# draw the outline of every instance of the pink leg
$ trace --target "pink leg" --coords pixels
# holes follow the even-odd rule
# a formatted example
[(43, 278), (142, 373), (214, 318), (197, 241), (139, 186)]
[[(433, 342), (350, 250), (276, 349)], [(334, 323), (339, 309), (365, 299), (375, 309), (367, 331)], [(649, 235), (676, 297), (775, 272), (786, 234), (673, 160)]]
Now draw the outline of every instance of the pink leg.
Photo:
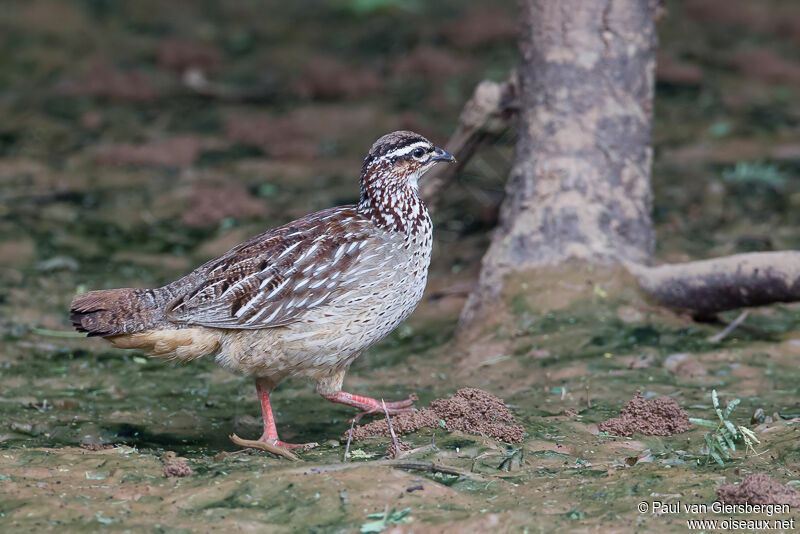
[(279, 447), (288, 449), (295, 448), (302, 448), (304, 449), (311, 448), (317, 444), (312, 443), (300, 444), (292, 444), (283, 442), (279, 440), (274, 418), (269, 399), (273, 386), (266, 381), (256, 378), (256, 387), (261, 405), (264, 431), (258, 441), (263, 441)]
[[(360, 411), (356, 418), (357, 420), (365, 415), (372, 414), (383, 414), (384, 412), (382, 401), (369, 397), (362, 396), (342, 391), (334, 395), (321, 395), (326, 399), (332, 402), (348, 405), (359, 409)], [(411, 394), (405, 401), (385, 402), (386, 408), (390, 415), (411, 411), (413, 411), (413, 404), (417, 397), (415, 394)]]

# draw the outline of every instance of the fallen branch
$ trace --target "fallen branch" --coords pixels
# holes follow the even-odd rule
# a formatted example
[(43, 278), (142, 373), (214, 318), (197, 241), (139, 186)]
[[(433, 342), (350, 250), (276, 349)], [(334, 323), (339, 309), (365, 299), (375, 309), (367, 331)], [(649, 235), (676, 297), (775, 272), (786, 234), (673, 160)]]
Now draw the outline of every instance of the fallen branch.
[(746, 307), (759, 306), (779, 302), (791, 302), (800, 301), (800, 252), (793, 251), (740, 254), (701, 261), (652, 267), (628, 262), (625, 266), (636, 278), (642, 289), (664, 306), (675, 310), (688, 312), (698, 319), (711, 319), (719, 312)]
[(421, 186), (421, 194), (430, 209), (434, 208), (444, 188), (458, 176), (480, 145), (488, 135), (498, 134), (508, 127), (517, 108), (518, 80), (516, 71), (512, 71), (505, 82), (499, 83), (485, 80), (477, 85), (470, 100), (466, 103), (461, 113), (458, 126), (446, 145), (447, 150), (454, 155), (457, 161), (456, 165), (438, 166), (427, 175)]

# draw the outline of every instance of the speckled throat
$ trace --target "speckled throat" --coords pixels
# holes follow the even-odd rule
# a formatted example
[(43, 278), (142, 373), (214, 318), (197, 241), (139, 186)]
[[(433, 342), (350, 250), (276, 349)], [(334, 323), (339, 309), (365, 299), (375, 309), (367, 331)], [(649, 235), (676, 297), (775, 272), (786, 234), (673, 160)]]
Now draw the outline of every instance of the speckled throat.
[(431, 229), (430, 217), (427, 208), (418, 195), (416, 176), (408, 178), (402, 176), (408, 172), (406, 165), (385, 161), (375, 161), (364, 169), (361, 176), (361, 196), (357, 208), (358, 212), (368, 217), (378, 226), (384, 229), (409, 234), (416, 234)]

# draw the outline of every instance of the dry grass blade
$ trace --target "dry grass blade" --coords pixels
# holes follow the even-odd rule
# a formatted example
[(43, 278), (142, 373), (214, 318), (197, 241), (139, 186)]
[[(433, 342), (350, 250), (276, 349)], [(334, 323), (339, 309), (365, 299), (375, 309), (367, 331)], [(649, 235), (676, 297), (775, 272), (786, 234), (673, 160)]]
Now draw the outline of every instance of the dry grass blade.
[(229, 437), (233, 443), (239, 446), (247, 448), (252, 448), (266, 451), (278, 456), (283, 457), (290, 460), (299, 462), (302, 461), (299, 457), (289, 451), (262, 441), (252, 440), (247, 440), (240, 438), (235, 434), (231, 434)]
[(344, 454), (343, 458), (343, 462), (346, 462), (347, 460), (352, 440), (354, 425), (356, 421), (355, 416), (351, 421), (351, 426), (348, 433), (348, 437)]
[(708, 338), (709, 342), (717, 343), (722, 341), (726, 337), (734, 330), (747, 318), (749, 314), (749, 310), (745, 310), (732, 322), (721, 332), (713, 336)]
[(384, 400), (382, 398), (381, 402), (386, 416), (387, 422), (390, 432), (393, 444), (394, 445), (395, 457), (400, 453), (400, 446), (396, 435), (394, 431), (390, 416)]

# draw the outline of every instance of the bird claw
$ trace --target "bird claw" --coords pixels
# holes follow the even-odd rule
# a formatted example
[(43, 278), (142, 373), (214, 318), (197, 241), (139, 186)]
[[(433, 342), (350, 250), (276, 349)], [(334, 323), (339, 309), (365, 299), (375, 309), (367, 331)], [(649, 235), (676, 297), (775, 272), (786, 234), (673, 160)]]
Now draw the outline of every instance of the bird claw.
[(302, 461), (293, 453), (288, 449), (297, 448), (304, 450), (308, 450), (317, 446), (317, 443), (294, 444), (286, 443), (276, 439), (265, 439), (263, 435), (259, 440), (247, 440), (240, 438), (234, 434), (229, 437), (233, 443), (242, 447), (263, 450), (282, 457), (295, 461)]

